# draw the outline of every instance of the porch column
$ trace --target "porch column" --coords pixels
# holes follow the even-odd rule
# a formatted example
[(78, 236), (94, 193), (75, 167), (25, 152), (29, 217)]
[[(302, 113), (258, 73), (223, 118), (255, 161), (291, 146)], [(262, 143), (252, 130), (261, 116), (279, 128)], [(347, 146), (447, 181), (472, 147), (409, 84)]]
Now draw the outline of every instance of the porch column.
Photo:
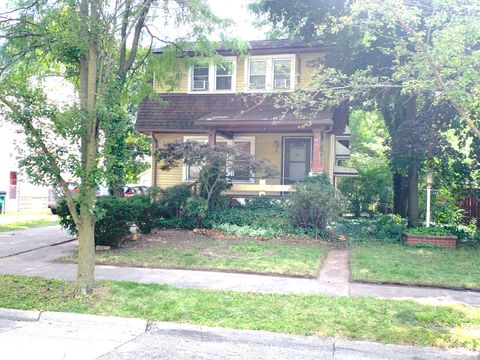
[(208, 135), (208, 144), (211, 145), (216, 145), (216, 130), (209, 130)]
[(322, 165), (321, 150), (322, 128), (314, 128), (313, 131), (313, 147), (312, 162), (311, 166), (310, 175), (324, 172), (323, 171)]

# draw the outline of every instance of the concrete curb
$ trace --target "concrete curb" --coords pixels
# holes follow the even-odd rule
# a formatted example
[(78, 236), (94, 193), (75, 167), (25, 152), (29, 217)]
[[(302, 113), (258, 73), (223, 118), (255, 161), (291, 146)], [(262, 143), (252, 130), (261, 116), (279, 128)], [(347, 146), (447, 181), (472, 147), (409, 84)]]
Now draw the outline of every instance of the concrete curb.
[(39, 320), (40, 318), (41, 312), (37, 311), (27, 310), (22, 310), (10, 309), (0, 308), (0, 319), (10, 320), (15, 321), (20, 321), (35, 322)]
[(132, 331), (145, 332), (147, 331), (148, 321), (143, 319), (96, 315), (90, 314), (75, 313), (55, 312), (47, 312), (49, 311), (40, 313), (39, 322), (66, 323), (73, 323), (81, 325), (85, 325), (88, 324), (93, 325), (101, 323), (103, 325), (107, 325), (110, 327), (123, 327), (128, 328)]

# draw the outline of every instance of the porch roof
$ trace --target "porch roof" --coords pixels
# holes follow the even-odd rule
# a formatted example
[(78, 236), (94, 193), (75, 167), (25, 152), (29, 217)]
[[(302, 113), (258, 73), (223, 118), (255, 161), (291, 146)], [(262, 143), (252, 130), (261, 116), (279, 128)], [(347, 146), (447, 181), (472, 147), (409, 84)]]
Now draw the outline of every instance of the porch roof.
[(334, 169), (334, 176), (358, 176), (358, 172), (356, 169), (352, 168), (345, 167), (341, 166), (335, 166)]
[(156, 99), (145, 99), (139, 106), (135, 128), (138, 131), (146, 133), (155, 132), (204, 132), (210, 129), (221, 130), (250, 130), (273, 131), (278, 130), (305, 131), (316, 125), (334, 125), (333, 129), (335, 133), (342, 133), (345, 128), (347, 118), (336, 109), (319, 112), (314, 109), (306, 110), (301, 113), (289, 111), (287, 107), (282, 108), (275, 104), (283, 94), (173, 94), (162, 94)]

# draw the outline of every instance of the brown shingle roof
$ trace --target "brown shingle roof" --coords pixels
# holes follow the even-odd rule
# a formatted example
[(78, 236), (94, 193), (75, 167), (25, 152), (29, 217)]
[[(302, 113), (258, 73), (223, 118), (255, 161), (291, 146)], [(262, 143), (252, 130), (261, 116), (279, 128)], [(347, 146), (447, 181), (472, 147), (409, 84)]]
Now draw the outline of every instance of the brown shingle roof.
[[(326, 44), (316, 41), (307, 42), (307, 41), (300, 39), (275, 39), (271, 40), (257, 40), (247, 41), (249, 48), (248, 52), (252, 54), (266, 54), (270, 53), (304, 51), (302, 52), (317, 51), (325, 51), (330, 49), (334, 46), (331, 44)], [(220, 55), (230, 55), (236, 53), (220, 42), (216, 50)], [(193, 53), (193, 43), (187, 43), (182, 50), (187, 53)], [(154, 50), (154, 53), (164, 53), (165, 46)]]
[[(286, 113), (284, 109), (280, 108), (274, 104), (279, 95), (269, 96), (261, 95), (217, 94), (161, 94), (158, 99), (146, 99), (140, 104), (137, 117), (136, 130), (142, 132), (167, 132), (191, 130), (202, 131), (209, 129), (226, 130), (241, 127), (260, 127), (264, 130), (288, 126), (293, 131), (308, 122), (315, 124), (332, 124), (334, 116), (338, 111), (313, 112), (301, 114)], [(336, 133), (343, 131), (347, 118), (336, 114), (334, 127)]]

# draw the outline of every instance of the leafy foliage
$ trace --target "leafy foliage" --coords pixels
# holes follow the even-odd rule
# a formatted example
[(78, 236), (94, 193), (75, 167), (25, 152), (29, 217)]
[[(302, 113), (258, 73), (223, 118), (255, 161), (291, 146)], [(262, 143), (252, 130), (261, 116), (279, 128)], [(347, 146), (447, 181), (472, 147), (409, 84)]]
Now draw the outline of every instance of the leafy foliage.
[(417, 227), (415, 228), (410, 228), (408, 229), (408, 233), (420, 235), (445, 236), (449, 236), (453, 233), (446, 228), (442, 227)]
[(308, 178), (303, 182), (294, 184), (294, 191), (290, 196), (290, 207), (295, 225), (305, 228), (309, 228), (324, 229), (337, 218), (343, 208), (343, 199), (340, 194), (335, 191), (325, 174), (314, 176)]
[(230, 178), (236, 171), (244, 173), (254, 173), (258, 177), (263, 175), (267, 177), (275, 174), (276, 170), (268, 161), (255, 159), (251, 154), (238, 151), (232, 147), (223, 145), (212, 145), (194, 142), (183, 142), (180, 141), (167, 144), (164, 147), (157, 150), (157, 158), (161, 163), (161, 170), (169, 170), (183, 163), (189, 166), (201, 169), (198, 180), (200, 185), (200, 195), (207, 200), (207, 207), (214, 205), (220, 201), (220, 193), (230, 187)]
[(400, 242), (402, 239), (402, 235), (406, 227), (406, 221), (397, 215), (389, 214), (387, 215), (378, 215), (374, 217), (349, 219), (343, 219), (335, 224), (335, 231), (336, 233), (349, 236), (351, 242), (361, 242), (375, 240), (383, 240), (395, 242)]
[[(97, 198), (95, 210), (94, 212), (96, 221), (95, 230), (95, 245), (99, 245), (110, 246), (114, 248), (118, 247), (121, 239), (129, 233), (129, 225), (132, 216), (129, 199), (119, 198), (108, 196)], [(65, 228), (73, 235), (77, 235), (77, 228), (70, 213), (65, 200), (61, 200), (58, 205), (57, 212), (60, 219), (60, 224)], [(77, 201), (77, 207), (81, 207)]]

